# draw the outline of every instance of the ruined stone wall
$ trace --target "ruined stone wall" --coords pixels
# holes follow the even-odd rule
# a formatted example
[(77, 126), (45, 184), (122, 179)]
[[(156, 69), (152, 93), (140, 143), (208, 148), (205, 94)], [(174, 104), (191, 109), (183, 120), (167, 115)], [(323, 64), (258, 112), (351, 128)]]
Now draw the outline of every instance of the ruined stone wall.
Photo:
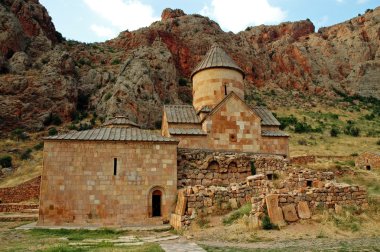
[(369, 152), (365, 152), (358, 156), (355, 161), (355, 166), (360, 168), (369, 170), (374, 169), (380, 169), (380, 154), (373, 153)]
[(189, 226), (192, 218), (197, 215), (203, 215), (218, 214), (238, 208), (243, 205), (251, 202), (252, 195), (260, 195), (268, 193), (273, 186), (271, 182), (265, 179), (265, 176), (261, 174), (248, 177), (244, 183), (233, 183), (226, 187), (211, 186), (207, 187), (200, 185), (185, 187), (179, 191), (177, 205), (175, 213), (171, 217), (171, 225), (177, 229), (183, 228)]
[(325, 182), (333, 180), (335, 177), (334, 172), (318, 171), (307, 169), (302, 169), (290, 167), (283, 172), (285, 177), (281, 183), (279, 183), (278, 188), (290, 191), (298, 188), (315, 187), (319, 187), (323, 186)]
[(283, 155), (287, 157), (289, 156), (289, 137), (262, 136), (261, 139), (261, 152), (264, 153), (269, 153), (274, 154)]
[[(123, 142), (101, 141), (51, 141), (45, 141), (44, 150), (44, 164), (42, 176), (40, 204), (40, 214), (38, 224), (42, 226), (60, 225), (113, 226), (136, 225), (147, 225), (160, 224), (169, 219), (169, 214), (175, 201), (177, 190), (177, 144), (172, 144), (149, 142)], [(162, 192), (161, 205), (162, 217), (152, 217), (152, 192), (157, 189)], [(117, 157), (117, 172), (114, 176), (114, 161)]]
[(40, 194), (40, 188), (41, 178), (40, 176), (36, 178), (26, 182), (14, 187), (2, 188), (0, 188), (0, 203), (17, 203), (33, 199), (38, 199)]
[(306, 156), (301, 156), (291, 157), (290, 159), (290, 163), (296, 165), (305, 165), (309, 163), (315, 163), (316, 161), (316, 156), (310, 155)]
[(283, 194), (279, 193), (279, 205), (282, 206), (289, 204), (296, 204), (301, 201), (305, 201), (309, 203), (310, 208), (315, 208), (319, 206), (330, 208), (335, 208), (335, 205), (346, 206), (354, 205), (360, 207), (366, 207), (368, 203), (367, 198), (367, 192), (365, 188), (360, 186), (344, 184), (332, 183), (326, 183), (323, 187), (319, 188), (310, 188), (306, 190), (302, 191), (298, 190)]
[(241, 153), (204, 150), (178, 149), (178, 187), (199, 185), (208, 186), (227, 186), (233, 183), (240, 183), (245, 182), (247, 177), (252, 175), (252, 169), (253, 167), (257, 174), (269, 174), (286, 169), (287, 163), (283, 157), (274, 155), (263, 155), (251, 153)]

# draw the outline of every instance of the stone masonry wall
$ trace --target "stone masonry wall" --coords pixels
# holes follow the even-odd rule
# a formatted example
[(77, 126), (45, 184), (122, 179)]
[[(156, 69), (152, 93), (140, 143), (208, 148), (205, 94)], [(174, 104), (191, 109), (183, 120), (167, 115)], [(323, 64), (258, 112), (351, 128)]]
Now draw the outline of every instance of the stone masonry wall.
[(199, 185), (208, 186), (227, 186), (233, 183), (240, 183), (245, 182), (247, 177), (252, 175), (251, 169), (254, 165), (257, 174), (269, 174), (286, 169), (287, 163), (283, 157), (274, 155), (263, 155), (251, 153), (221, 152), (218, 151), (202, 150), (178, 149), (178, 187)]
[[(40, 213), (38, 225), (43, 226), (59, 225), (90, 226), (101, 226), (150, 225), (162, 224), (165, 220), (169, 220), (169, 215), (174, 204), (177, 192), (177, 157), (176, 153), (177, 147), (176, 143), (172, 144), (149, 142), (123, 142), (101, 141), (45, 141), (44, 152), (44, 164), (42, 176), (40, 204)], [(158, 189), (162, 194), (161, 203), (161, 217), (152, 217), (152, 193)], [(114, 162), (117, 158), (117, 171), (114, 175)]]
[[(202, 128), (208, 135), (208, 149), (219, 150), (228, 150), (235, 151), (254, 152), (258, 153), (261, 152), (261, 118), (256, 115), (244, 102), (234, 94), (231, 94), (227, 99), (220, 103), (218, 105), (209, 115), (202, 124)], [(193, 148), (192, 146), (188, 146), (185, 148)]]
[(261, 142), (261, 152), (264, 153), (270, 153), (274, 154), (283, 155), (287, 157), (289, 156), (289, 137), (263, 136), (262, 135)]
[(0, 189), (0, 203), (18, 203), (24, 201), (26, 201), (32, 199), (38, 199), (40, 194), (40, 188), (41, 178), (40, 176), (31, 180), (21, 184), (15, 187), (1, 188)]

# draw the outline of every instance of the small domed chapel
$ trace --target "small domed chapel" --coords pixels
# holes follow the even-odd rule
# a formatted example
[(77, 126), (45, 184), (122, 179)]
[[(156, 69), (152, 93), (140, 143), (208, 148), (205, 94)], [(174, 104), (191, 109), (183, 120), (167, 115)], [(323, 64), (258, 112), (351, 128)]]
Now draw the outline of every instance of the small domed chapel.
[[(153, 131), (141, 129), (139, 125), (122, 116), (112, 118), (98, 128), (79, 132), (75, 131), (46, 138), (44, 148), (43, 168), (40, 197), (39, 226), (127, 226), (158, 225), (168, 223), (176, 205), (177, 190), (185, 185), (179, 183), (180, 161), (187, 157), (179, 152), (184, 150), (231, 155), (236, 152), (249, 157), (265, 156), (287, 158), (289, 153), (289, 136), (279, 129), (280, 123), (266, 107), (250, 107), (244, 100), (244, 72), (226, 53), (222, 48), (214, 44), (192, 73), (191, 78), (193, 86), (193, 105), (164, 105), (163, 112), (161, 135)], [(243, 182), (246, 176), (231, 177), (227, 168), (224, 175), (215, 173), (215, 177), (207, 180), (209, 186), (225, 177), (224, 181)], [(219, 164), (210, 155), (206, 161), (214, 166)], [(203, 181), (190, 178), (187, 180), (192, 186)], [(235, 167), (239, 160), (234, 160)]]

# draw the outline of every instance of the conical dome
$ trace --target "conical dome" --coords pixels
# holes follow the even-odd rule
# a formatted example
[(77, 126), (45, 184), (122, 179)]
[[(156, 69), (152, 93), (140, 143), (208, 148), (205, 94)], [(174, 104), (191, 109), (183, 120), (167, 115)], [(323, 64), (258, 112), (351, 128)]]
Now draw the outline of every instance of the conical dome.
[(243, 79), (245, 75), (244, 72), (233, 60), (219, 45), (215, 43), (207, 53), (203, 59), (197, 66), (194, 70), (191, 75), (191, 80), (195, 74), (203, 70), (213, 68), (224, 68), (233, 69), (238, 71), (243, 74)]
[(127, 127), (140, 128), (140, 126), (134, 122), (128, 119), (127, 117), (123, 116), (115, 116), (107, 121), (101, 126), (106, 127)]

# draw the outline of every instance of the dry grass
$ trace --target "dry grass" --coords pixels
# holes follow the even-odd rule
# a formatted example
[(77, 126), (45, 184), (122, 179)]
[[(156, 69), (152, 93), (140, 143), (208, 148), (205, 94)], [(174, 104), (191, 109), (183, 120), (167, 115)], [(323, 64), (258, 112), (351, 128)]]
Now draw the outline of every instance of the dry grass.
[[(15, 186), (34, 178), (40, 175), (42, 171), (42, 150), (34, 150), (33, 147), (39, 143), (38, 136), (32, 134), (31, 140), (23, 141), (15, 141), (10, 139), (6, 139), (0, 140), (0, 155), (10, 155), (12, 158), (13, 168), (14, 172), (10, 175), (4, 178), (0, 178), (0, 188), (9, 187)], [(26, 160), (21, 160), (20, 154), (25, 150), (29, 148), (33, 150), (30, 159)]]

